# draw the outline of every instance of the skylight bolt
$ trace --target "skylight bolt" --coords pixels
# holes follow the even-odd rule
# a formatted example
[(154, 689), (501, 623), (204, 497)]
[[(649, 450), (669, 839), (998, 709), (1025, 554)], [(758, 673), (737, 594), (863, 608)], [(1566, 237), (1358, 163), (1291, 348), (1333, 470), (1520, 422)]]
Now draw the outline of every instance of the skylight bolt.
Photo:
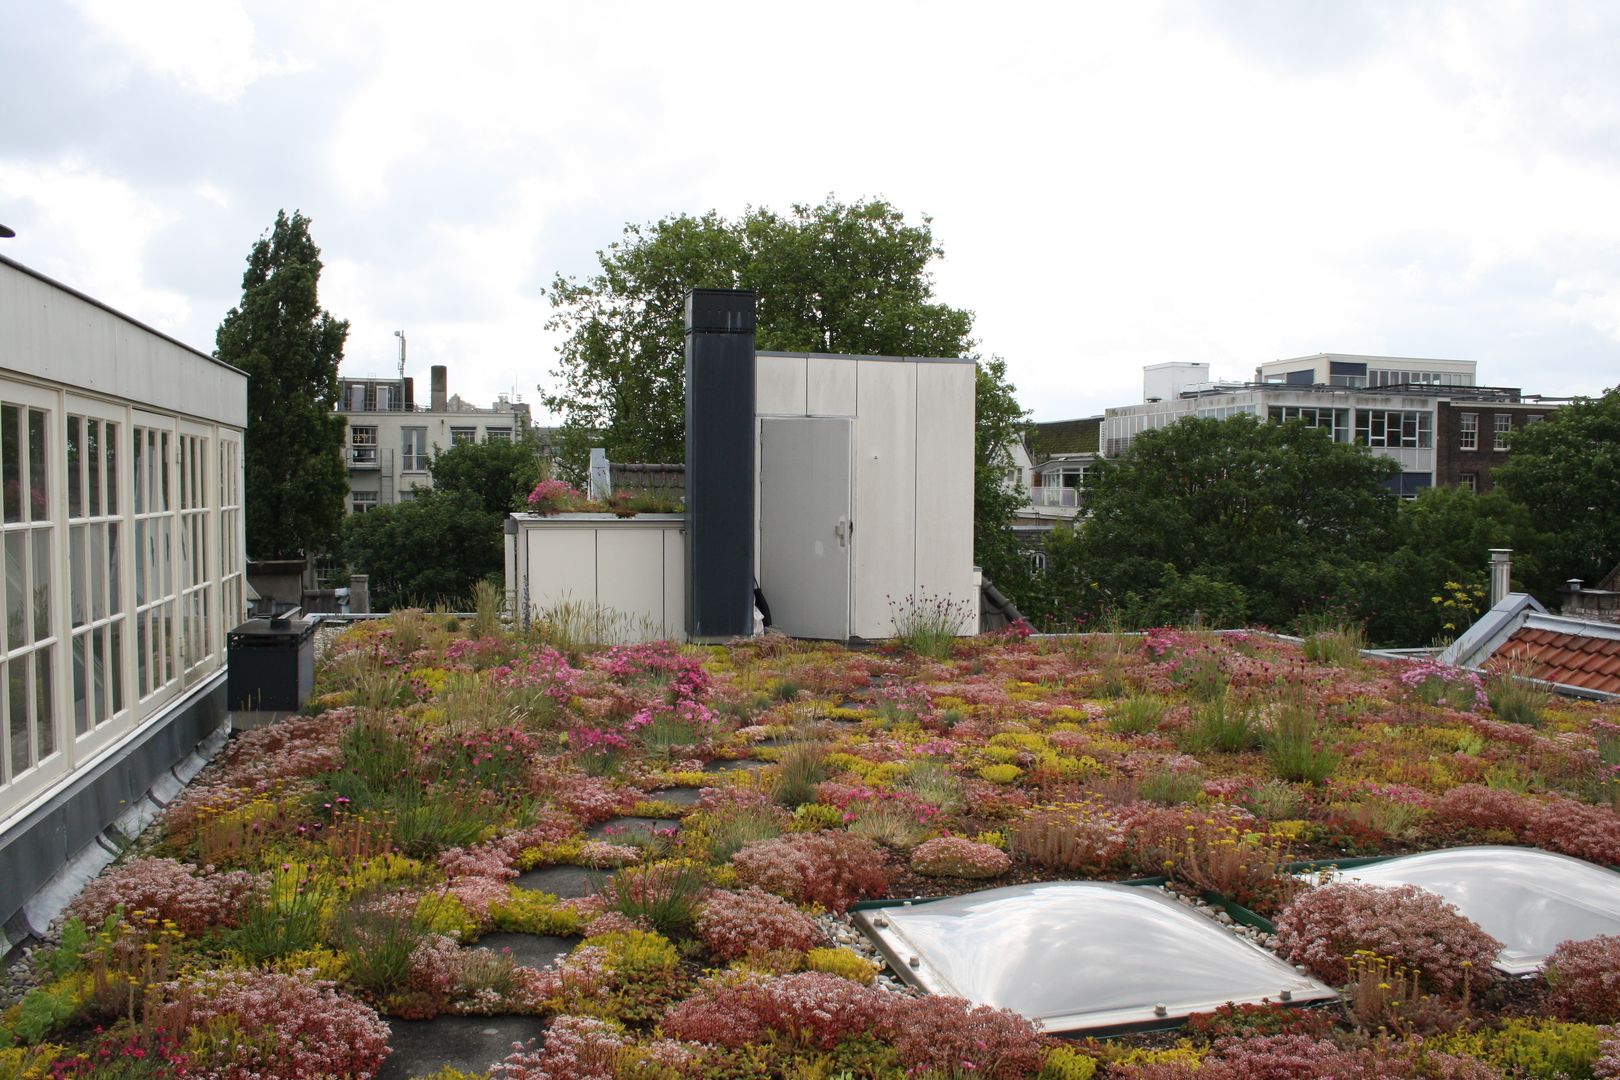
[(1283, 989), (1280, 994), (1280, 999), (1284, 1002), (1292, 1001), (1293, 994), (1290, 989)]
[(1157, 1017), (1165, 1017), (1168, 1013), (1167, 1006), (1162, 1003), (1156, 1003), (1154, 1007), (1154, 1015)]
[(915, 968), (920, 968), (920, 958), (916, 956), (911, 956), (908, 962), (910, 967)]

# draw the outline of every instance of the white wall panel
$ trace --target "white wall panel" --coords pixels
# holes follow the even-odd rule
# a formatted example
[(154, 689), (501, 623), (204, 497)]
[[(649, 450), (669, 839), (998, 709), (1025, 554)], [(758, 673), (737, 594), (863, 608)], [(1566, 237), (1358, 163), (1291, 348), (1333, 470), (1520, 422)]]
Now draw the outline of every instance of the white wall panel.
[(813, 416), (855, 416), (857, 412), (857, 360), (846, 357), (812, 357), (808, 359), (806, 412)]
[(855, 461), (854, 582), (852, 633), (861, 637), (887, 637), (893, 635), (890, 600), (901, 601), (915, 590), (917, 447), (916, 381), (918, 364), (872, 361), (860, 364), (857, 389), (857, 416), (853, 441)]
[(975, 368), (968, 364), (925, 363), (915, 365), (917, 384), (917, 418), (916, 585), (919, 595), (948, 599), (963, 616), (962, 633), (977, 632), (977, 605), (972, 584), (972, 549), (974, 445)]
[(546, 518), (516, 514), (519, 531), (518, 549), (507, 587), (521, 605), (526, 578), (530, 617), (541, 615), (549, 608), (568, 601), (589, 608), (592, 604), (629, 618), (631, 624), (613, 629), (633, 631), (638, 639), (670, 638), (680, 640), (684, 635), (684, 519), (675, 515), (645, 515), (623, 520), (604, 514)]
[(806, 358), (802, 356), (775, 356), (762, 354), (756, 357), (756, 415), (779, 415), (802, 416), (806, 414)]
[(160, 411), (170, 411), (239, 428), (246, 425), (246, 379), (241, 373), (180, 345), (106, 309), (18, 268), (0, 263), (0, 308), (9, 314), (0, 323), (0, 366), (93, 393), (135, 401)]
[[(588, 604), (596, 599), (596, 555), (595, 530), (588, 527), (569, 528), (548, 526), (526, 530), (528, 603), (534, 612), (543, 612), (548, 608), (566, 601)], [(517, 583), (518, 595), (522, 596), (523, 584), (521, 580)]]
[(626, 615), (633, 620), (647, 620), (653, 636), (661, 635), (666, 621), (664, 607), (664, 561), (661, 530), (642, 528), (625, 529), (603, 528), (596, 532), (596, 568), (597, 602), (604, 607)]

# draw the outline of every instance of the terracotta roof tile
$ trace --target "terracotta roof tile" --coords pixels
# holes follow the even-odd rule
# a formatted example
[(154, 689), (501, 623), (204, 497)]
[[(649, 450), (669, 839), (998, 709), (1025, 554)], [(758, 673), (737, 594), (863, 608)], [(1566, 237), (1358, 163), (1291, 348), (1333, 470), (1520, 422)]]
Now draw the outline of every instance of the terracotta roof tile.
[(1499, 656), (1518, 656), (1539, 668), (1538, 676), (1552, 682), (1620, 694), (1620, 640), (1559, 632), (1543, 629), (1522, 628), (1514, 633), (1495, 653)]

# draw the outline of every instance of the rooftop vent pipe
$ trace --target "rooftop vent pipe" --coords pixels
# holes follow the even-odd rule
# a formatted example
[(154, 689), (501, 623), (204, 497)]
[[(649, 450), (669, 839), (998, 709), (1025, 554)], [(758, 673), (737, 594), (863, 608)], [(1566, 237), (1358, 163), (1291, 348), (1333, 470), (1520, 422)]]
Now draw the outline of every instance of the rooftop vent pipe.
[(1511, 587), (1511, 549), (1493, 547), (1490, 551), (1490, 602), (1493, 607), (1509, 594)]

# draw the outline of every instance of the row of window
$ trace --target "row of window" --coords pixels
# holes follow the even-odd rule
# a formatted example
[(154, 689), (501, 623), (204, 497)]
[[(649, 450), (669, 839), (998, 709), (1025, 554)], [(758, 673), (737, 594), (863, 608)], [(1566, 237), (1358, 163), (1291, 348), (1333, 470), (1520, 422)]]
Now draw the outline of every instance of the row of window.
[[(1463, 411), (1459, 416), (1459, 448), (1463, 450), (1477, 450), (1479, 446), (1479, 414)], [(1495, 413), (1493, 417), (1493, 449), (1497, 451), (1505, 451), (1509, 449), (1509, 440), (1512, 430), (1512, 416), (1507, 413)], [(1543, 420), (1542, 414), (1528, 414), (1525, 420), (1526, 426)]]
[(225, 632), (244, 612), (240, 434), (9, 381), (0, 381), (0, 553), (4, 563), (0, 589), (0, 814), (5, 813), (134, 726), (192, 683), (217, 669)]
[[(401, 429), (401, 472), (426, 472), (429, 460), (426, 426), (406, 426)], [(380, 464), (378, 438), (378, 428), (374, 425), (351, 425), (350, 463), (359, 466), (375, 466)], [(452, 445), (476, 443), (478, 431), (477, 427), (452, 427), (450, 432)], [(485, 429), (485, 442), (511, 442), (513, 435), (511, 427)]]

